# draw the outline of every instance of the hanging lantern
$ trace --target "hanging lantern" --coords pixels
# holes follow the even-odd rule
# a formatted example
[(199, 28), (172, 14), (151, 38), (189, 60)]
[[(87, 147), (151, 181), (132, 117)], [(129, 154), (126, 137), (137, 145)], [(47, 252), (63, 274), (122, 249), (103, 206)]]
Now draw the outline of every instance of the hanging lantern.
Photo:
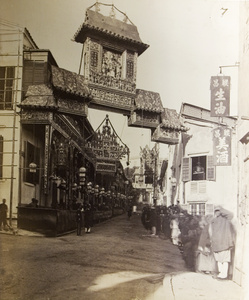
[(77, 190), (77, 186), (78, 188), (77, 183), (73, 183), (72, 188), (73, 190)]
[(90, 194), (91, 194), (92, 190), (92, 184), (93, 183), (89, 182), (87, 184), (87, 193)]
[(95, 185), (94, 192), (97, 197), (99, 193), (99, 186), (97, 185)]
[(29, 171), (32, 173), (36, 173), (37, 167), (36, 163), (32, 162), (29, 164)]
[(61, 181), (61, 184), (60, 185), (62, 190), (66, 190), (66, 182), (63, 178)]
[(79, 169), (79, 176), (80, 182), (80, 186), (83, 186), (85, 183), (86, 172), (86, 168), (82, 167)]

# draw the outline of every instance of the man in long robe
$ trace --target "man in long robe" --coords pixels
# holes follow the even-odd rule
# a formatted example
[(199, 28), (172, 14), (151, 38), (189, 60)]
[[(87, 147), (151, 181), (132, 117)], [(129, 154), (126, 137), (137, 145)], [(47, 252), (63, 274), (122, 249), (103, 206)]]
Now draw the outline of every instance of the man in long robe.
[(231, 251), (234, 246), (234, 232), (231, 220), (233, 218), (233, 214), (219, 206), (215, 208), (214, 214), (215, 216), (211, 223), (210, 230), (211, 245), (214, 253), (215, 258), (217, 262), (219, 275), (218, 273), (217, 278), (222, 279), (228, 279), (228, 272), (229, 264), (231, 261)]

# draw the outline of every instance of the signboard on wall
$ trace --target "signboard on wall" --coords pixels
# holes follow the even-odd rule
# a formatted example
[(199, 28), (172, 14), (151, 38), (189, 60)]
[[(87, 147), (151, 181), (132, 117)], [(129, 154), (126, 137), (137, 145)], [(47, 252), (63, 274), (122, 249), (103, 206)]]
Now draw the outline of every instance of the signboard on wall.
[(231, 134), (232, 132), (230, 128), (226, 127), (222, 127), (220, 126), (213, 130), (213, 144), (214, 150), (213, 148), (214, 161), (214, 165), (219, 166), (230, 166), (231, 164)]
[(210, 87), (211, 93), (211, 116), (216, 117), (229, 116), (230, 110), (230, 76), (212, 76), (211, 79), (211, 83)]

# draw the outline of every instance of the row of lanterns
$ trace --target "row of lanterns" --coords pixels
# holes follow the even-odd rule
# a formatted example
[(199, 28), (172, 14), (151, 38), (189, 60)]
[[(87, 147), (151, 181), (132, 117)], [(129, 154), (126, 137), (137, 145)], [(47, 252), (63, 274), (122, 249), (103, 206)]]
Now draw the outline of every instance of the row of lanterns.
[(86, 188), (87, 194), (91, 194), (97, 196), (110, 198), (114, 198), (116, 197), (118, 199), (126, 199), (126, 197), (124, 194), (117, 192), (119, 193), (114, 192), (114, 189), (116, 188), (112, 187), (112, 189), (113, 191), (110, 190), (106, 191), (105, 190), (103, 187), (101, 188), (97, 185), (93, 186), (93, 185), (90, 181), (88, 184), (87, 182)]
[(117, 192), (119, 193), (116, 193), (114, 192), (115, 188), (114, 186), (111, 187), (112, 191), (111, 190), (105, 191), (104, 187), (100, 188), (99, 185), (92, 186), (94, 185), (90, 182), (86, 183), (86, 168), (82, 167), (79, 170), (79, 178), (80, 183), (79, 183), (81, 187), (85, 186), (85, 183), (86, 185), (86, 190), (89, 195), (91, 194), (97, 196), (111, 198), (117, 197), (117, 199), (126, 199), (126, 197), (124, 194)]
[[(79, 186), (76, 182), (72, 185), (72, 189), (75, 191), (80, 189), (83, 194), (84, 192), (88, 195), (91, 195), (95, 197), (99, 197), (100, 199), (104, 197), (108, 199), (126, 200), (124, 199), (128, 198), (123, 194), (119, 192), (115, 191), (115, 186), (111, 186), (111, 189), (107, 191), (106, 192), (104, 187), (100, 188), (98, 184), (94, 186), (92, 182), (90, 182), (86, 183), (86, 168), (82, 167), (79, 170)], [(62, 190), (66, 190), (67, 188), (67, 183), (65, 179), (54, 176), (52, 180), (58, 180), (58, 184)]]

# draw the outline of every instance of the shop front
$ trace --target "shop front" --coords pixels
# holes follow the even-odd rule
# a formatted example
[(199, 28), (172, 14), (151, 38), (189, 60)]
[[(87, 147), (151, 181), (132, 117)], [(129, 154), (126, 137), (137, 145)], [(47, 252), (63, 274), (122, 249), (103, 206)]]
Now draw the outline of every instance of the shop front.
[(77, 206), (83, 203), (83, 195), (81, 185), (82, 181), (80, 169), (87, 164), (90, 174), (93, 167), (93, 161), (85, 154), (85, 138), (91, 135), (93, 130), (87, 119), (87, 104), (90, 100), (90, 92), (84, 81), (84, 77), (52, 65), (51, 71), (52, 75), (50, 84), (29, 85), (26, 96), (20, 105), (21, 111), (21, 118), (20, 165), (19, 174), (20, 178), (18, 212), (18, 227), (22, 229), (41, 231), (50, 235), (55, 235), (72, 230), (76, 228), (76, 212)]

